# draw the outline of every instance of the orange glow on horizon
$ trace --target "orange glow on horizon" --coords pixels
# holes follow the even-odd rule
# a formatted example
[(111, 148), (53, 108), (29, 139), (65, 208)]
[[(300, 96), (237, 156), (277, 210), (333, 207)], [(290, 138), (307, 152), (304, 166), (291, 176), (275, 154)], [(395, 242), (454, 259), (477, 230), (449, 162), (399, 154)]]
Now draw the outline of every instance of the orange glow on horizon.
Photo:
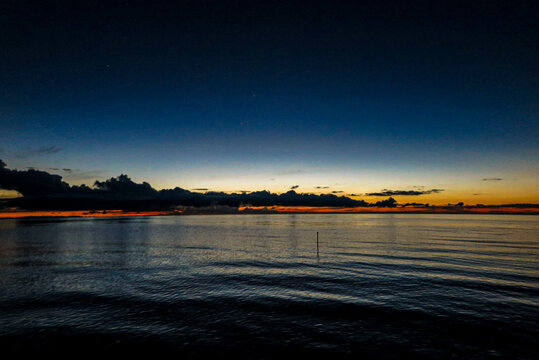
[(269, 207), (261, 206), (251, 206), (247, 207), (240, 207), (239, 211), (245, 212), (252, 211), (266, 211), (282, 213), (471, 213), (514, 214), (539, 214), (539, 208), (496, 207), (468, 208), (420, 207), (396, 207), (392, 208), (386, 207), (351, 207), (347, 208), (327, 207), (292, 206), (273, 206)]
[(70, 217), (93, 218), (150, 216), (169, 215), (211, 215), (222, 214), (226, 215), (235, 214), (294, 213), (333, 214), (388, 213), (420, 213), (431, 214), (435, 213), (444, 214), (530, 214), (539, 215), (539, 208), (495, 207), (469, 208), (431, 207), (396, 207), (392, 208), (384, 207), (351, 207), (347, 208), (333, 207), (286, 206), (241, 206), (234, 212), (219, 213), (206, 208), (195, 211), (191, 209), (168, 211), (145, 211), (139, 212), (133, 211), (111, 210), (89, 211), (85, 210), (69, 211), (28, 211), (22, 210), (0, 211), (0, 219), (5, 219), (28, 218), (35, 217), (39, 218), (50, 217), (54, 218), (59, 217)]
[(37, 217), (85, 217), (89, 218), (112, 217), (149, 216), (162, 215), (182, 214), (182, 211), (157, 211), (137, 212), (133, 212), (118, 210), (88, 211), (84, 209), (79, 211), (12, 211), (0, 212), (0, 218), (14, 218)]

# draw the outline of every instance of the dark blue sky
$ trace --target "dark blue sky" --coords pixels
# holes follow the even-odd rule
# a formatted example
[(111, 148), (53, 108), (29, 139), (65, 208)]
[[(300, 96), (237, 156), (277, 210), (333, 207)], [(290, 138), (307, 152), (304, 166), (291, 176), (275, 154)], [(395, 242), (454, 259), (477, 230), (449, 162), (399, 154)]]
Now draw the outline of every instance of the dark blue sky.
[[(296, 184), (299, 191), (314, 191), (317, 185), (352, 193), (362, 193), (388, 188), (434, 187), (447, 189), (430, 200), (464, 199), (539, 200), (537, 177), (539, 165), (538, 65), (539, 55), (538, 6), (530, 2), (507, 1), (345, 2), (270, 2), (180, 1), (175, 3), (126, 1), (34, 2), (6, 1), (0, 16), (0, 155), (11, 167), (70, 168), (61, 175), (73, 184), (125, 173), (159, 187), (177, 186), (230, 191), (264, 189), (283, 191)], [(494, 185), (482, 178), (503, 177)], [(520, 192), (506, 193), (518, 187)]]

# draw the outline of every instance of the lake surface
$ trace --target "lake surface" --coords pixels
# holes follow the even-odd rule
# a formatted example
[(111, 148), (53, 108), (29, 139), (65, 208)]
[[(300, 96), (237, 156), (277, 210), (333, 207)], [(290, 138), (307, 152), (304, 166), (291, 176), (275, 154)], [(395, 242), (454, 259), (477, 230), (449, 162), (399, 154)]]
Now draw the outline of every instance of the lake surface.
[[(115, 353), (151, 354), (176, 351), (188, 356), (233, 355), (242, 358), (267, 358), (288, 356), (394, 358), (539, 358), (539, 216), (515, 215), (315, 214), (172, 216), (98, 219), (25, 219), (0, 221), (0, 346), (22, 352), (55, 352), (60, 354)], [(316, 246), (316, 231), (320, 233), (318, 257)]]

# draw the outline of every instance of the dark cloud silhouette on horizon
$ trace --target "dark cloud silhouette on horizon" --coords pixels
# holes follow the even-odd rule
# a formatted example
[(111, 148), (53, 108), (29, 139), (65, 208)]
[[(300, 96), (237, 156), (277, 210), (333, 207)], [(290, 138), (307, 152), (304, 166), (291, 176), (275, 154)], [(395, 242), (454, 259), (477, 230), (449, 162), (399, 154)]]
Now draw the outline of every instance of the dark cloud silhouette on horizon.
[(198, 191), (207, 191), (210, 189), (206, 188), (194, 188), (191, 190)]
[[(210, 191), (205, 193), (192, 192), (178, 187), (171, 189), (155, 190), (148, 182), (136, 183), (125, 174), (102, 181), (96, 181), (92, 187), (84, 185), (72, 186), (62, 180), (62, 176), (38, 170), (16, 170), (8, 169), (6, 163), (0, 159), (0, 190), (13, 190), (20, 193), (22, 197), (1, 200), (0, 207), (16, 207), (27, 210), (107, 210), (114, 209), (139, 211), (156, 210), (173, 210), (183, 206), (199, 208), (210, 207), (226, 207), (237, 208), (243, 205), (268, 207), (275, 206), (350, 207), (397, 207), (397, 201), (392, 197), (373, 203), (333, 194), (298, 193), (293, 190), (280, 194), (265, 190), (252, 192), (230, 193)], [(402, 194), (411, 195), (419, 191), (402, 191), (385, 189), (379, 194)], [(419, 193), (439, 193), (444, 189), (430, 189)], [(510, 204), (518, 207), (539, 205), (535, 204)]]
[(70, 185), (63, 181), (61, 176), (57, 175), (52, 175), (47, 172), (38, 170), (31, 168), (27, 170), (11, 170), (6, 168), (6, 164), (0, 160), (0, 188), (17, 191), (25, 196), (32, 196), (46, 194), (61, 194), (67, 192), (71, 189)]
[(417, 190), (394, 190), (384, 189), (379, 192), (367, 193), (364, 195), (369, 196), (413, 196), (438, 193), (445, 191), (443, 189)]
[(295, 186), (291, 186), (290, 189), (293, 190), (299, 188), (299, 185), (293, 185)]
[(327, 186), (317, 186), (314, 188), (319, 189), (328, 189), (331, 187)]
[(62, 176), (38, 170), (27, 170), (23, 171), (7, 169), (5, 162), (0, 160), (0, 188), (8, 190), (15, 190), (22, 194), (22, 198), (12, 199), (11, 205), (29, 208), (86, 209), (168, 209), (178, 205), (195, 206), (223, 205), (235, 207), (245, 204), (256, 206), (271, 206), (275, 205), (292, 206), (324, 206), (339, 207), (372, 206), (366, 202), (332, 194), (316, 194), (297, 193), (293, 190), (280, 194), (272, 193), (265, 190), (261, 191), (236, 193), (213, 192), (199, 193), (180, 188), (156, 190), (147, 182), (135, 183), (125, 174), (102, 181), (95, 181), (92, 188), (86, 185), (72, 186), (62, 180)]
[(500, 181), (504, 180), (502, 178), (494, 177), (492, 178), (484, 178), (481, 180), (486, 181)]

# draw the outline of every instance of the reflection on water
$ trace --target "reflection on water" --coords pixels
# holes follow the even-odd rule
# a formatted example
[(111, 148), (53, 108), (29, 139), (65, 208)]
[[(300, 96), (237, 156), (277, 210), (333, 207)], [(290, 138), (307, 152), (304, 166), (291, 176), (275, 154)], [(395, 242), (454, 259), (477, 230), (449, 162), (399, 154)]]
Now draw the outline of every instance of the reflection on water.
[[(168, 349), (196, 356), (208, 352), (220, 354), (241, 352), (242, 356), (281, 356), (283, 352), (305, 354), (314, 349), (320, 354), (381, 357), (404, 356), (447, 358), (463, 356), (482, 358), (493, 356), (536, 358), (539, 312), (539, 218), (534, 216), (498, 215), (425, 215), (399, 214), (281, 215), (144, 217), (108, 219), (0, 220), (0, 337), (2, 345), (22, 350), (51, 351), (73, 344), (118, 350)], [(316, 255), (316, 231), (320, 232), (320, 257)]]

